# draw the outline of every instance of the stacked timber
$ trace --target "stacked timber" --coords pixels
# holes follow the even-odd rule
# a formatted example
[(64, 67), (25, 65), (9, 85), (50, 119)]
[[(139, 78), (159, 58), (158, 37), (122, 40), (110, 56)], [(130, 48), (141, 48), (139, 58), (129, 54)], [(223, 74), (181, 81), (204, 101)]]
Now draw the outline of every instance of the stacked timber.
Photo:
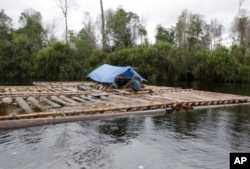
[(44, 124), (43, 123), (44, 118), (54, 119), (63, 118), (65, 119), (59, 121), (68, 121), (80, 119), (88, 119), (93, 116), (104, 117), (112, 117), (120, 115), (156, 113), (157, 111), (163, 113), (177, 111), (187, 111), (191, 110), (195, 107), (201, 107), (213, 105), (224, 105), (233, 104), (248, 103), (250, 99), (249, 97), (236, 95), (186, 89), (167, 87), (147, 86), (138, 92), (133, 92), (129, 89), (124, 89), (120, 90), (116, 89), (109, 92), (90, 87), (93, 84), (85, 83), (46, 83), (40, 82), (35, 86), (29, 86), (1, 87), (0, 103), (17, 106), (24, 111), (17, 110), (13, 115), (13, 113), (0, 115), (0, 129), (3, 121), (8, 121), (18, 123), (24, 122), (24, 118), (30, 120), (29, 124), (38, 125)]

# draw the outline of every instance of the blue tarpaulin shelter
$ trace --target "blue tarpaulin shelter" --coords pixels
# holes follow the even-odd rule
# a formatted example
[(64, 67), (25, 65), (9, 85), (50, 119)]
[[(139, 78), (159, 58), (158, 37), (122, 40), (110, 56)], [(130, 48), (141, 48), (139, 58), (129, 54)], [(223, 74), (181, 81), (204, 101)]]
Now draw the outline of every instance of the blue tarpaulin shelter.
[(137, 77), (140, 81), (145, 80), (142, 76), (141, 76), (130, 66), (123, 67), (115, 66), (107, 64), (103, 64), (103, 65), (97, 68), (91, 72), (89, 73), (87, 77), (90, 78), (95, 81), (102, 83), (114, 83), (117, 76), (123, 76), (129, 78)]

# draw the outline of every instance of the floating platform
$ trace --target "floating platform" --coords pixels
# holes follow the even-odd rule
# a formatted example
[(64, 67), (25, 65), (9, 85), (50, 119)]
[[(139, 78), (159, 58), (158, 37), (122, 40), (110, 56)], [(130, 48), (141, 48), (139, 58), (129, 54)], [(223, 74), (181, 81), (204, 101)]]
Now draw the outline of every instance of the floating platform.
[(176, 111), (186, 111), (207, 106), (213, 106), (249, 103), (250, 97), (237, 95), (187, 89), (169, 87), (147, 86), (147, 85), (138, 92), (133, 92), (129, 89), (112, 89), (101, 86), (97, 86), (93, 83), (86, 82), (56, 83), (37, 82), (32, 86), (0, 86), (0, 106), (2, 107), (0, 110), (0, 129), (20, 128), (25, 127), (40, 125), (52, 124), (79, 121), (100, 119), (113, 117), (117, 117), (133, 115), (151, 115), (169, 113)]

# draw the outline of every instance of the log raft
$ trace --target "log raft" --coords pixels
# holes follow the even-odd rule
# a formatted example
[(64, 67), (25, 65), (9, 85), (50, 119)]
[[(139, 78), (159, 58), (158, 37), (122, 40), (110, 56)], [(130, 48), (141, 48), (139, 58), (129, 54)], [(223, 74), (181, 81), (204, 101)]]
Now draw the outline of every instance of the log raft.
[(213, 92), (167, 87), (147, 86), (140, 91), (135, 93), (128, 89), (119, 89), (108, 91), (110, 92), (94, 89), (91, 83), (49, 83), (42, 82), (44, 83), (36, 83), (35, 86), (4, 86), (0, 87), (0, 104), (18, 105), (23, 111), (8, 114), (0, 112), (0, 129), (4, 129), (26, 127), (40, 125), (68, 122), (90, 120), (114, 117), (126, 116), (130, 115), (163, 114), (167, 112), (180, 111), (188, 111), (194, 108), (199, 108), (207, 106), (213, 106), (249, 103), (250, 97), (230, 94), (217, 93)]

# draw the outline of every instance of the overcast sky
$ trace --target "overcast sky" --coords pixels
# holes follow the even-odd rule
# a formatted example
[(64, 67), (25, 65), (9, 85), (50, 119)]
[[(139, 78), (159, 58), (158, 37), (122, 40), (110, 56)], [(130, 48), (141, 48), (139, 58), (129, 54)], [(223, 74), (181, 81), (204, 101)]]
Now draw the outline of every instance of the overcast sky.
[[(111, 9), (115, 9), (121, 5), (126, 11), (130, 11), (136, 13), (139, 17), (143, 17), (145, 19), (148, 33), (148, 36), (150, 40), (154, 39), (156, 26), (160, 24), (166, 27), (170, 27), (175, 25), (179, 16), (180, 16), (182, 11), (186, 9), (194, 14), (198, 14), (203, 15), (206, 20), (217, 19), (219, 23), (225, 27), (225, 32), (229, 32), (231, 24), (234, 18), (237, 14), (239, 6), (239, 0), (103, 0), (104, 10)], [(56, 4), (57, 0), (0, 0), (0, 8), (4, 10), (7, 15), (13, 19), (14, 26), (18, 28), (18, 20), (20, 15), (25, 9), (32, 8), (35, 10), (40, 12), (43, 18), (43, 23), (51, 23), (54, 19), (57, 24), (57, 32), (64, 32), (64, 22), (63, 17), (60, 10)], [(68, 18), (69, 22), (68, 24), (70, 29), (77, 31), (81, 29), (85, 12), (89, 12), (94, 20), (100, 15), (100, 0), (74, 0), (77, 5), (77, 7), (70, 12)], [(243, 7), (250, 10), (250, 0), (244, 0)]]

